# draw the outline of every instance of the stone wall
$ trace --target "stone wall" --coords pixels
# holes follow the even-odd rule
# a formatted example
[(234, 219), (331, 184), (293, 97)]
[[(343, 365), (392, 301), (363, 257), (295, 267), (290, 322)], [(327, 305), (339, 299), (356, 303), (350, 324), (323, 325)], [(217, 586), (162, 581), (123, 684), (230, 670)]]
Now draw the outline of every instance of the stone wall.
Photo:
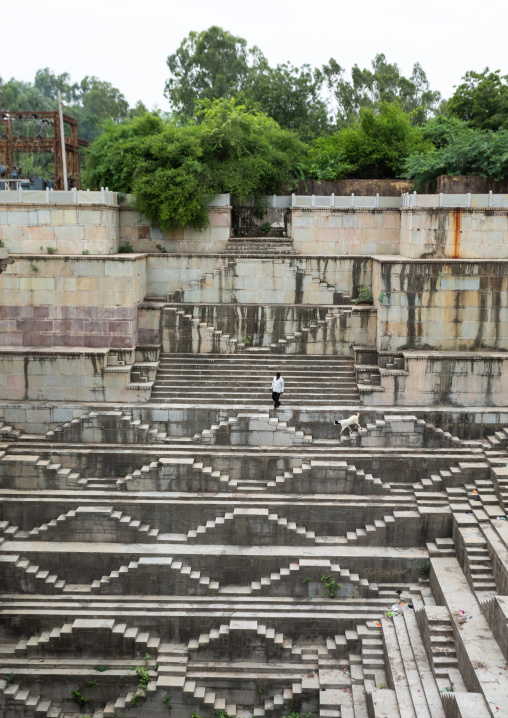
[(508, 261), (455, 261), (421, 260), (405, 261), (387, 258), (373, 258), (373, 293), (378, 309), (377, 346), (381, 351), (410, 350), (459, 351), (483, 350), (508, 351)]
[(76, 205), (20, 204), (0, 204), (0, 239), (10, 253), (23, 253), (27, 254), (46, 253), (49, 246), (61, 254), (80, 254), (84, 251), (90, 254), (108, 254), (116, 252), (118, 248), (119, 230), (118, 205), (98, 205), (80, 204)]
[(390, 255), (399, 253), (400, 211), (380, 209), (375, 210), (347, 209), (295, 208), (292, 211), (292, 238), (295, 249), (304, 254), (331, 255), (351, 254), (362, 255), (370, 255), (375, 254)]
[[(359, 287), (372, 285), (371, 259), (367, 257), (330, 257), (306, 256), (275, 258), (267, 257), (254, 258), (193, 255), (152, 255), (147, 257), (147, 296), (164, 300), (169, 294), (182, 293), (183, 287), (187, 286), (182, 301), (231, 302), (259, 304), (260, 300), (259, 290), (262, 286), (264, 303), (290, 304), (297, 303), (333, 304), (333, 289), (351, 297), (357, 297)], [(326, 284), (333, 288), (330, 295), (320, 283)]]
[(0, 345), (4, 346), (83, 347), (134, 347), (137, 342), (137, 307), (144, 297), (146, 288), (146, 258), (138, 255), (122, 255), (114, 258), (79, 256), (73, 257), (13, 255), (14, 261), (0, 276), (0, 288), (4, 290), (0, 310)]
[[(0, 396), (7, 401), (77, 401), (90, 402), (125, 401), (123, 402), (147, 401), (150, 391), (141, 387), (128, 389), (130, 366), (123, 367), (123, 371), (108, 367), (108, 349), (85, 349), (75, 350), (57, 349), (45, 350), (32, 347), (28, 349), (0, 350)], [(43, 407), (38, 406), (31, 414), (32, 420), (40, 421), (39, 432), (46, 433)], [(26, 410), (19, 405), (12, 415), (13, 422), (21, 421), (20, 416), (26, 417)], [(124, 358), (129, 362), (129, 355)]]
[(483, 194), (491, 191), (496, 194), (504, 194), (508, 193), (508, 180), (506, 179), (497, 181), (490, 178), (472, 175), (459, 175), (455, 176), (443, 175), (439, 175), (436, 181), (436, 191), (439, 193), (461, 194), (468, 193), (476, 193)]
[(162, 245), (167, 252), (187, 252), (192, 253), (217, 252), (226, 248), (231, 226), (231, 207), (211, 207), (208, 211), (210, 226), (201, 230), (195, 230), (190, 227), (183, 229), (177, 229), (165, 234), (158, 228), (153, 226), (149, 220), (128, 206), (120, 206), (119, 229), (121, 243), (125, 241), (130, 242), (136, 252), (153, 252), (158, 251), (157, 244)]
[(403, 209), (400, 214), (401, 219), (400, 234), (400, 255), (412, 258), (447, 258), (460, 259), (479, 258), (508, 258), (508, 211), (498, 209), (494, 210), (434, 208)]
[(394, 179), (348, 179), (336, 181), (307, 179), (299, 181), (297, 188), (290, 191), (281, 192), (282, 196), (293, 193), (300, 195), (308, 194), (306, 195), (325, 196), (333, 194), (340, 196), (349, 195), (353, 193), (357, 196), (374, 196), (378, 193), (383, 196), (399, 197), (402, 193), (411, 191), (414, 184), (412, 180)]
[(405, 372), (383, 372), (381, 379), (382, 391), (375, 391), (364, 398), (368, 406), (411, 406), (500, 407), (508, 405), (508, 354), (485, 352), (402, 352)]

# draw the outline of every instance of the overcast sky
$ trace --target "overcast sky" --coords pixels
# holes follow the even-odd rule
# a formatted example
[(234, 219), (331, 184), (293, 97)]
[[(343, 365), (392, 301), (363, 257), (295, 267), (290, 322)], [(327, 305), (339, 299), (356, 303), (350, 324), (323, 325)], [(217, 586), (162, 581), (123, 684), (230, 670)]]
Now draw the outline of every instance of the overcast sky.
[(138, 0), (86, 0), (78, 3), (71, 0), (24, 0), (20, 2), (0, 0), (1, 48), (0, 77), (32, 81), (37, 68), (49, 67), (56, 73), (69, 72), (74, 82), (89, 74), (110, 82), (121, 90), (132, 105), (140, 98), (149, 108), (155, 105), (169, 109), (163, 91), (167, 72), (166, 59), (191, 30), (200, 31), (216, 24), (258, 46), (272, 64), (289, 61), (297, 65), (306, 63), (319, 67), (333, 57), (348, 71), (354, 63), (367, 67), (376, 53), (382, 52), (406, 74), (410, 73), (413, 62), (420, 61), (433, 87), (447, 97), (468, 69), (482, 70), (486, 65), (508, 75), (508, 1), (435, 0), (398, 2), (365, 0), (318, 0), (253, 0)]

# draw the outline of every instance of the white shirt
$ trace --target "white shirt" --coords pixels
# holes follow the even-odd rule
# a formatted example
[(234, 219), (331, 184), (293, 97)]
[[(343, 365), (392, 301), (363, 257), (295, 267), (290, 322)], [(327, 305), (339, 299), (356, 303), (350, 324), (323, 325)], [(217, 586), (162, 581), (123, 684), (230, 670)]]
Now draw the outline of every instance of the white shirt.
[(284, 381), (282, 377), (281, 376), (278, 380), (275, 376), (272, 382), (272, 392), (277, 393), (283, 393), (284, 391)]

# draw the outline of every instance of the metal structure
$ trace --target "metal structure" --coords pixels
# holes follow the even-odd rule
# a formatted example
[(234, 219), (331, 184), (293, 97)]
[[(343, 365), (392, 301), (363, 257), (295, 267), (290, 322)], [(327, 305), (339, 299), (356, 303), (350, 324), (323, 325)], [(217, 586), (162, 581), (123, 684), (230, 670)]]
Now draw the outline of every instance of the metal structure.
[[(54, 189), (69, 189), (64, 187), (63, 173), (61, 133), (63, 130), (68, 177), (72, 176), (74, 188), (81, 189), (80, 176), (79, 147), (88, 145), (88, 143), (78, 138), (78, 119), (66, 114), (63, 115), (63, 129), (61, 126), (58, 111), (10, 111), (0, 110), (0, 163), (11, 169), (15, 166), (15, 153), (48, 153), (53, 154), (53, 173)], [(52, 129), (52, 133), (45, 137), (40, 132), (33, 136), (25, 136), (24, 132), (16, 132), (14, 125), (17, 121), (42, 123)], [(70, 128), (70, 132), (65, 135), (65, 124)]]

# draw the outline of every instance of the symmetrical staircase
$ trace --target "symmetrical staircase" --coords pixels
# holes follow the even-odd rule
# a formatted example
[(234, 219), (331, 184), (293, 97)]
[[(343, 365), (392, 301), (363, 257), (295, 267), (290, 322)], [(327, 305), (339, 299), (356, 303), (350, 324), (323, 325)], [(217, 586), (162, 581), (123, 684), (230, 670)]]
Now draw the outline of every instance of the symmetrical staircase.
[(281, 400), (283, 404), (305, 406), (354, 405), (359, 403), (352, 358), (331, 356), (285, 356), (275, 357), (258, 355), (252, 356), (168, 354), (161, 354), (160, 363), (150, 401), (159, 402), (214, 404), (228, 405), (271, 406), (271, 383), (276, 371), (281, 372), (285, 382), (285, 393)]

